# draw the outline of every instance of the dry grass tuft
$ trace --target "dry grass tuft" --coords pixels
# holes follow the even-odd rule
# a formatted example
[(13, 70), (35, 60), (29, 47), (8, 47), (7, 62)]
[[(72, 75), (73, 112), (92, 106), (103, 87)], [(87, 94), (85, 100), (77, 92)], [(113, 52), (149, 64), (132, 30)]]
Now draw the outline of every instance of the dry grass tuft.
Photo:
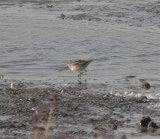
[(51, 100), (51, 104), (50, 111), (48, 117), (47, 122), (45, 126), (45, 139), (49, 138), (48, 137), (48, 135), (49, 131), (52, 118), (53, 112), (54, 114), (54, 110), (56, 103), (57, 99), (57, 95), (54, 95), (53, 98), (52, 102)]

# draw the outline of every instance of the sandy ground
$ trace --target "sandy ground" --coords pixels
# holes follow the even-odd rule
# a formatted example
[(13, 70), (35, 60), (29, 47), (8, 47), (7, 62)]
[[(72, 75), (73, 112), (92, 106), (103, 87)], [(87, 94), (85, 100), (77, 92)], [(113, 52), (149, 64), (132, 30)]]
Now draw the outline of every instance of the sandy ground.
[(119, 138), (124, 139), (129, 138), (152, 137), (156, 137), (160, 136), (159, 128), (151, 132), (146, 130), (144, 133), (136, 127), (136, 122), (143, 116), (150, 116), (155, 122), (159, 127), (159, 121), (155, 121), (154, 119), (160, 116), (160, 112), (153, 110), (149, 109), (145, 106), (155, 100), (149, 100), (145, 97), (137, 98), (128, 98), (115, 96), (111, 94), (107, 93), (93, 93), (91, 92), (85, 93), (82, 91), (88, 84), (75, 84), (67, 87), (49, 88), (26, 88), (24, 83), (18, 83), (14, 89), (6, 88), (0, 90), (0, 129), (1, 138), (8, 139), (15, 138), (21, 139), (38, 138), (42, 139), (48, 136), (48, 138), (59, 138), (64, 139), (69, 138), (100, 138), (115, 139)]

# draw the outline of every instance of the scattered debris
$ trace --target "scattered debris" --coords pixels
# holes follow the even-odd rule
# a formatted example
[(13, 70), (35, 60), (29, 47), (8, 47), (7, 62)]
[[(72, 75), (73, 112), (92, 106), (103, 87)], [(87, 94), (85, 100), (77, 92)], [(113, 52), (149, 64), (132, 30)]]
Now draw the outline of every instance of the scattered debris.
[(64, 20), (66, 16), (65, 14), (64, 16), (63, 12), (60, 16), (62, 20), (63, 19)]
[(47, 8), (53, 8), (55, 6), (51, 5), (46, 5)]

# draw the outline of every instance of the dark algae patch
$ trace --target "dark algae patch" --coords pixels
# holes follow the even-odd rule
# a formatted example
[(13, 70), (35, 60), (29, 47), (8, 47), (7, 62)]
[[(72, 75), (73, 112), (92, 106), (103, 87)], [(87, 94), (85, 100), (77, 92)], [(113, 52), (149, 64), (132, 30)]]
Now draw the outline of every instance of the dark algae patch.
[[(27, 139), (32, 138), (41, 138), (39, 139), (47, 138), (51, 139), (56, 138), (98, 138), (100, 137), (113, 139), (122, 138), (128, 138), (132, 136), (143, 136), (143, 132), (141, 133), (138, 128), (137, 130), (136, 123), (138, 120), (140, 124), (145, 119), (141, 116), (146, 115), (150, 116), (149, 119), (153, 119), (160, 116), (159, 112), (152, 109), (148, 109), (145, 105), (152, 102), (154, 100), (149, 100), (145, 97), (135, 98), (128, 98), (115, 96), (111, 94), (107, 93), (94, 93), (90, 92), (86, 93), (83, 92), (83, 83), (80, 88), (76, 86), (72, 87), (46, 88), (32, 88), (18, 87), (13, 89), (7, 88), (0, 91), (1, 98), (0, 109), (0, 120), (1, 138), (7, 139), (16, 138), (22, 138), (22, 136)], [(156, 129), (151, 132), (145, 131), (149, 133), (148, 136), (159, 136), (158, 132), (159, 128), (159, 121), (155, 121), (150, 124), (156, 124)], [(126, 127), (128, 130), (126, 133)]]

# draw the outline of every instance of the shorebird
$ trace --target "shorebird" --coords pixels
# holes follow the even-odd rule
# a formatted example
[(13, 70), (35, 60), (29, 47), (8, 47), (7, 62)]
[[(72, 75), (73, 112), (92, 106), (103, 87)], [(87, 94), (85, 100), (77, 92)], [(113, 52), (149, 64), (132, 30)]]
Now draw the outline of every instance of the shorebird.
[(80, 77), (79, 83), (80, 82), (81, 84), (81, 75), (86, 72), (88, 71), (84, 69), (86, 69), (86, 67), (94, 60), (71, 60), (67, 62), (67, 64), (70, 70), (73, 71), (79, 71), (78, 77)]

